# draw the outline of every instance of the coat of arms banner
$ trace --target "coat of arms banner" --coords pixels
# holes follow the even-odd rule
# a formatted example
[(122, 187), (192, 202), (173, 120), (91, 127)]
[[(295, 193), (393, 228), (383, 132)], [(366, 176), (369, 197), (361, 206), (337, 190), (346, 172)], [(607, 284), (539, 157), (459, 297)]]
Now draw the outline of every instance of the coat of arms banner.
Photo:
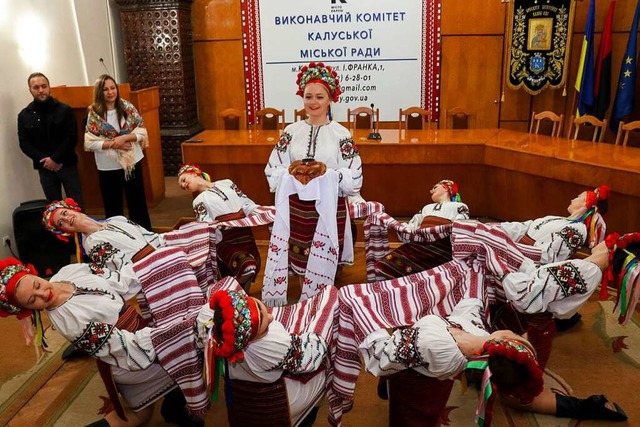
[(534, 95), (547, 88), (559, 88), (565, 84), (569, 50), (568, 40), (570, 40), (573, 26), (574, 0), (511, 0), (510, 5), (508, 37), (507, 85), (514, 90), (522, 87), (529, 93)]

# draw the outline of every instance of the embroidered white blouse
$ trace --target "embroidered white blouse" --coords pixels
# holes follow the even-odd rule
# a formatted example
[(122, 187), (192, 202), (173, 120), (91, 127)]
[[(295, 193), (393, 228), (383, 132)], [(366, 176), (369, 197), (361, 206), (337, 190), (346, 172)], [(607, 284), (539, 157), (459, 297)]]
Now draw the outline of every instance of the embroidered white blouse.
[[(295, 374), (312, 373), (318, 370), (323, 364), (328, 351), (328, 347), (326, 341), (315, 333), (291, 334), (285, 330), (284, 326), (278, 321), (272, 321), (265, 336), (250, 342), (244, 350), (244, 360), (233, 365), (228, 365), (230, 378), (261, 383), (270, 383), (276, 381), (285, 373)], [(285, 381), (293, 425), (297, 424), (308, 412), (324, 393), (325, 387), (325, 375), (319, 373), (305, 383), (296, 380), (286, 376)], [(198, 317), (199, 325), (207, 318), (211, 319), (212, 313), (208, 313), (205, 306)], [(200, 326), (200, 337), (206, 331)]]
[(334, 121), (322, 126), (313, 126), (303, 121), (298, 121), (287, 126), (273, 150), (265, 168), (265, 172), (271, 191), (275, 193), (283, 176), (288, 173), (288, 167), (293, 161), (311, 158), (326, 164), (327, 168), (337, 170), (338, 176), (339, 196), (348, 196), (357, 194), (361, 188), (363, 179), (361, 159), (348, 129)]
[(140, 285), (136, 275), (133, 270), (131, 259), (139, 251), (147, 245), (157, 248), (165, 246), (165, 241), (162, 235), (147, 230), (123, 216), (115, 216), (105, 220), (106, 228), (87, 235), (83, 235), (82, 246), (92, 262), (91, 267), (94, 273), (118, 281), (122, 280), (129, 281), (133, 283), (124, 299), (130, 298), (140, 291)]
[(49, 280), (53, 283), (64, 281), (71, 282), (76, 289), (68, 300), (56, 308), (47, 310), (47, 314), (52, 324), (66, 339), (92, 356), (114, 366), (130, 371), (142, 370), (151, 365), (156, 357), (150, 335), (150, 328), (145, 328), (133, 333), (114, 327), (125, 304), (124, 296), (130, 293), (131, 282), (105, 279), (92, 273), (86, 264), (72, 264), (64, 267)]
[(565, 217), (555, 216), (548, 216), (523, 222), (504, 222), (499, 225), (509, 236), (512, 240), (517, 242), (526, 235), (535, 241), (534, 246), (542, 249), (541, 262), (542, 265), (554, 262), (566, 260), (580, 247), (587, 241), (587, 229), (584, 223), (580, 222), (573, 222)]
[(524, 263), (518, 272), (508, 274), (503, 278), (502, 283), (506, 297), (518, 311), (528, 313), (541, 313), (547, 311), (559, 319), (569, 318), (581, 308), (601, 282), (602, 278), (602, 272), (598, 266), (590, 261), (584, 260), (572, 260), (548, 264), (536, 269), (532, 262)]
[(415, 229), (419, 229), (425, 217), (434, 216), (447, 219), (451, 221), (469, 219), (469, 210), (466, 204), (459, 202), (443, 202), (441, 203), (433, 203), (425, 205), (422, 210), (413, 216), (407, 225), (415, 230)]
[(423, 375), (440, 379), (453, 378), (465, 368), (467, 359), (458, 346), (448, 328), (454, 326), (476, 336), (489, 336), (482, 321), (483, 303), (477, 298), (465, 298), (458, 303), (450, 315), (445, 318), (435, 315), (428, 315), (422, 318), (412, 325), (395, 331), (390, 336), (386, 329), (377, 330), (366, 337), (359, 347), (364, 359), (366, 370), (376, 376), (383, 376), (411, 368)]
[(207, 190), (200, 193), (193, 201), (193, 209), (198, 220), (208, 222), (214, 221), (218, 216), (237, 212), (241, 210), (248, 216), (258, 205), (249, 198), (229, 179), (214, 181), (212, 187)]

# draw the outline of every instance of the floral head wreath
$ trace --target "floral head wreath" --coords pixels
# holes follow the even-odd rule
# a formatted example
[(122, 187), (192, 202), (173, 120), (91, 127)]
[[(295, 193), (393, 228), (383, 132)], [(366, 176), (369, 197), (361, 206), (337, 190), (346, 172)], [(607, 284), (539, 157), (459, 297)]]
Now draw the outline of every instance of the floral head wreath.
[(325, 65), (321, 62), (312, 62), (307, 66), (303, 66), (298, 74), (296, 83), (298, 87), (297, 95), (304, 97), (304, 90), (307, 84), (312, 83), (318, 83), (323, 85), (327, 90), (333, 102), (337, 102), (342, 91), (340, 87), (337, 73), (331, 66)]
[(495, 398), (492, 385), (488, 359), (497, 356), (502, 356), (525, 367), (529, 373), (529, 377), (527, 381), (509, 389), (500, 389), (502, 393), (510, 395), (519, 400), (521, 404), (528, 404), (543, 391), (544, 386), (542, 369), (538, 365), (534, 350), (518, 340), (501, 338), (488, 340), (483, 347), (482, 356), (467, 363), (467, 368), (484, 370), (481, 388), (480, 399), (476, 413), (478, 425), (491, 425), (492, 405)]
[(27, 275), (37, 275), (35, 268), (30, 264), (25, 265), (16, 258), (8, 258), (0, 261), (0, 317), (7, 317), (11, 315), (16, 315), (20, 320), (29, 316), (32, 312), (20, 306), (15, 299), (15, 291), (18, 281), (23, 277)]
[(459, 194), (458, 190), (458, 186), (454, 181), (445, 179), (440, 181), (438, 184), (443, 185), (447, 190), (450, 196), (452, 202), (459, 202), (461, 201), (461, 197)]
[(602, 185), (591, 191), (586, 191), (585, 204), (586, 211), (579, 217), (571, 220), (576, 223), (580, 222), (584, 223), (587, 228), (588, 234), (590, 241), (590, 247), (594, 247), (598, 243), (602, 241), (604, 236), (606, 226), (603, 217), (599, 214), (597, 203), (600, 201), (608, 200), (610, 192), (610, 187), (607, 185)]
[(71, 233), (65, 232), (56, 227), (56, 226), (53, 222), (53, 215), (56, 210), (64, 208), (79, 212), (82, 212), (82, 210), (75, 200), (71, 198), (66, 198), (60, 201), (55, 201), (48, 205), (43, 213), (42, 219), (42, 223), (45, 228), (52, 233), (59, 239), (65, 242), (69, 241), (68, 237), (72, 235)]
[[(626, 249), (628, 245), (640, 242), (640, 233), (635, 232), (625, 234), (621, 236), (617, 233), (612, 233), (605, 238), (605, 243), (609, 251), (609, 266), (604, 276), (600, 295), (601, 299), (606, 299), (608, 295), (607, 290), (610, 284), (615, 284), (617, 291), (617, 300), (614, 311), (619, 311), (619, 316), (618, 320), (620, 324), (626, 324), (631, 316), (627, 313), (634, 313), (640, 294), (640, 285), (639, 281), (640, 271), (638, 259), (634, 253), (630, 252)], [(617, 249), (622, 250), (626, 255), (619, 273), (614, 273), (613, 262), (614, 255)]]
[(214, 310), (220, 307), (223, 319), (223, 322), (220, 328), (222, 331), (222, 336), (218, 336), (214, 333), (213, 337), (215, 341), (214, 348), (215, 355), (227, 359), (232, 363), (244, 358), (243, 350), (247, 345), (257, 334), (260, 321), (260, 313), (256, 302), (252, 299), (243, 291), (222, 290), (215, 293), (210, 297), (209, 306)]
[(193, 174), (197, 176), (201, 177), (208, 182), (212, 182), (211, 181), (210, 175), (202, 171), (198, 165), (187, 164), (183, 164), (180, 168), (178, 174), (178, 178), (184, 174)]
[(526, 368), (529, 374), (528, 380), (509, 389), (502, 389), (501, 392), (510, 395), (519, 400), (521, 404), (528, 404), (543, 391), (544, 385), (542, 369), (538, 365), (535, 353), (533, 349), (520, 341), (511, 339), (493, 339), (486, 342), (483, 347), (483, 352), (487, 354), (489, 357), (502, 356)]
[(588, 209), (597, 205), (597, 201), (608, 200), (610, 192), (610, 186), (606, 185), (603, 185), (598, 187), (592, 191), (587, 191), (586, 195), (585, 205)]

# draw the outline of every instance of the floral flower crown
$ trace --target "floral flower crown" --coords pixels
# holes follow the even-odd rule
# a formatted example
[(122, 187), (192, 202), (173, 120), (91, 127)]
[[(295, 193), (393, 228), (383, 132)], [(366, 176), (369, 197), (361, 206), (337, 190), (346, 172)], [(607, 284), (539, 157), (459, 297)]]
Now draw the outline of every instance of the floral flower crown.
[(227, 359), (233, 363), (244, 358), (243, 350), (247, 345), (256, 335), (258, 331), (260, 319), (259, 310), (255, 301), (250, 298), (244, 291), (238, 291), (222, 290), (213, 294), (210, 298), (209, 305), (214, 310), (220, 307), (223, 319), (223, 322), (220, 328), (222, 331), (222, 336), (217, 336), (214, 331), (215, 346), (214, 350), (216, 355)]
[[(640, 285), (639, 281), (640, 273), (639, 262), (637, 256), (633, 253), (627, 250), (627, 246), (631, 244), (640, 242), (640, 233), (636, 232), (622, 235), (618, 233), (611, 233), (605, 239), (605, 243), (609, 251), (609, 266), (604, 275), (602, 287), (601, 299), (607, 297), (606, 290), (610, 284), (615, 283), (617, 291), (617, 299), (614, 311), (619, 311), (619, 316), (618, 320), (620, 324), (626, 324), (630, 318), (627, 313), (633, 314), (640, 295)], [(619, 273), (615, 273), (613, 265), (614, 255), (618, 248), (626, 253), (626, 255)]]
[(333, 102), (337, 102), (342, 91), (340, 87), (337, 73), (331, 66), (325, 65), (321, 62), (312, 62), (307, 66), (303, 66), (298, 74), (296, 83), (298, 87), (297, 95), (304, 97), (304, 90), (307, 84), (312, 83), (318, 83), (323, 84), (328, 91)]
[(604, 200), (608, 200), (611, 188), (607, 185), (603, 185), (598, 187), (592, 191), (587, 191), (586, 194), (585, 207), (590, 208), (596, 205), (598, 201)]
[(446, 179), (442, 180), (437, 184), (440, 184), (444, 186), (448, 191), (451, 198), (451, 201), (456, 202), (460, 202), (461, 198), (458, 192), (458, 186), (454, 181)]
[(207, 182), (211, 182), (211, 180), (210, 175), (205, 172), (204, 173), (198, 165), (188, 164), (183, 164), (180, 168), (178, 174), (178, 179), (182, 174), (189, 173), (201, 177), (207, 181)]
[(35, 268), (30, 264), (25, 265), (16, 258), (8, 258), (0, 261), (0, 317), (7, 317), (11, 315), (15, 315), (20, 319), (28, 317), (32, 312), (23, 308), (15, 301), (15, 289), (19, 280), (26, 275), (37, 275)]
[(535, 354), (532, 348), (517, 340), (507, 339), (492, 339), (484, 343), (483, 352), (490, 357), (502, 356), (526, 368), (529, 374), (529, 378), (525, 382), (509, 388), (502, 387), (501, 392), (512, 396), (519, 400), (521, 404), (528, 404), (544, 390), (543, 372), (537, 362)]
[(65, 232), (56, 227), (53, 221), (53, 215), (56, 210), (64, 208), (79, 212), (82, 212), (82, 210), (75, 200), (71, 198), (65, 198), (64, 200), (52, 202), (48, 205), (43, 213), (42, 219), (42, 223), (45, 228), (52, 233), (59, 239), (65, 242), (70, 241), (67, 237), (71, 236), (71, 233)]

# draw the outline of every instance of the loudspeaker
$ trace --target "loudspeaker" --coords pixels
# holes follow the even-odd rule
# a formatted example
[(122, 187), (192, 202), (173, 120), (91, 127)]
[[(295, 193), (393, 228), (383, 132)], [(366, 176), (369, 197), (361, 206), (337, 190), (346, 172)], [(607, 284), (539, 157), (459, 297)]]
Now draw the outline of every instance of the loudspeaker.
[(70, 264), (70, 255), (76, 250), (73, 242), (65, 243), (58, 239), (51, 233), (44, 228), (41, 221), (43, 213), (48, 203), (46, 200), (34, 200), (21, 203), (13, 212), (13, 226), (15, 241), (15, 247), (18, 256), (22, 262), (33, 264), (40, 276), (47, 277), (53, 275), (63, 266)]

